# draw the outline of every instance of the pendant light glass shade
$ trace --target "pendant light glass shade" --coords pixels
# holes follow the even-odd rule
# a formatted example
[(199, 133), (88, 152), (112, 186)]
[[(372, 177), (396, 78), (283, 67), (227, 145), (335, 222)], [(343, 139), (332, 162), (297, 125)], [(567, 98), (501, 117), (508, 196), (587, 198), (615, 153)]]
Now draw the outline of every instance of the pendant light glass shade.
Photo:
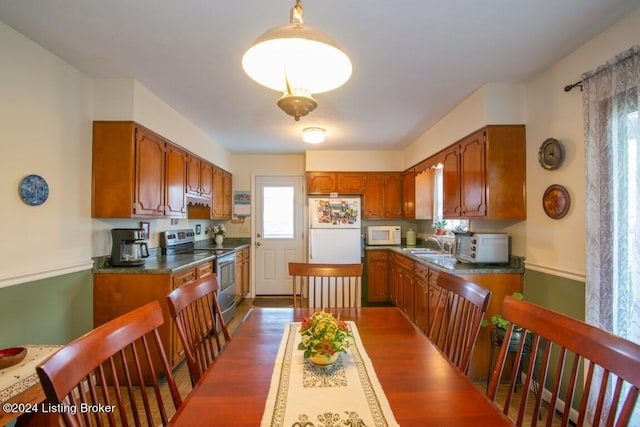
[[(317, 104), (311, 95), (332, 90), (341, 86), (351, 77), (352, 66), (348, 57), (329, 36), (304, 24), (302, 18), (302, 8), (298, 1), (291, 13), (291, 23), (277, 27), (267, 31), (259, 37), (243, 56), (242, 65), (247, 75), (260, 84), (274, 90), (281, 91), (284, 95), (278, 102), (279, 106), (298, 119), (314, 109)], [(287, 98), (293, 96), (293, 101)], [(292, 113), (286, 109), (291, 108)]]

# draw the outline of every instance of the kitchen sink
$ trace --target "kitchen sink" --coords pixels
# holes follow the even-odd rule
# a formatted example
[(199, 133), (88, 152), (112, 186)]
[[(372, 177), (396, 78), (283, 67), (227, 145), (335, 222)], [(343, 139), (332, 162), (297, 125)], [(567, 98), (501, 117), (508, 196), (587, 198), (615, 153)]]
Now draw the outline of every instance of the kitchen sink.
[(403, 251), (410, 253), (411, 255), (420, 256), (418, 255), (440, 254), (447, 254), (447, 252), (444, 252), (440, 250), (431, 248), (403, 248)]
[(449, 253), (443, 252), (433, 252), (431, 253), (418, 253), (412, 254), (415, 256), (419, 258), (430, 260), (446, 261), (455, 259), (455, 256)]

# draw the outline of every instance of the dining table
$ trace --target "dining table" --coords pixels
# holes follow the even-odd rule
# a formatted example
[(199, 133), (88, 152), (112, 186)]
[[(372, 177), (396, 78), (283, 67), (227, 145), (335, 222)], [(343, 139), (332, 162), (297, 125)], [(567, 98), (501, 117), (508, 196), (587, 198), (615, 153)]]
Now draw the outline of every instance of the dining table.
[[(334, 308), (330, 310), (335, 316), (354, 323), (380, 385), (398, 424), (402, 426), (500, 426), (515, 425), (465, 375), (452, 364), (400, 310), (394, 307), (364, 307), (360, 308)], [(275, 366), (286, 325), (301, 321), (319, 310), (304, 308), (251, 308), (235, 331), (231, 341), (213, 364), (207, 369), (171, 420), (170, 426), (259, 426), (263, 420)], [(309, 426), (323, 425), (311, 422)]]
[(4, 426), (15, 421), (16, 427), (27, 426), (59, 426), (59, 421), (57, 414), (44, 414), (38, 409), (40, 404), (45, 400), (46, 396), (40, 384), (35, 368), (41, 362), (63, 347), (61, 345), (31, 344), (22, 346), (28, 350), (25, 358), (17, 364), (0, 370), (0, 403), (3, 407), (0, 411), (0, 426)]

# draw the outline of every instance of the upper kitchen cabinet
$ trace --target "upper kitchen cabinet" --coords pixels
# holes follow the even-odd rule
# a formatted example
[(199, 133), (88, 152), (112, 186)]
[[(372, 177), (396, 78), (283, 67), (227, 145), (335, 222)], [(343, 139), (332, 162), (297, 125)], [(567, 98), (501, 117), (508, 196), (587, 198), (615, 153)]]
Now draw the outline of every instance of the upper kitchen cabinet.
[(443, 217), (482, 218), (496, 220), (526, 220), (525, 163), (525, 125), (490, 125), (468, 136), (439, 153), (443, 166)]
[(366, 178), (364, 173), (354, 172), (306, 172), (306, 179), (307, 194), (320, 195), (336, 192), (340, 194), (347, 194), (352, 195), (359, 194), (363, 194), (365, 187)]
[(415, 196), (415, 219), (433, 219), (435, 186), (434, 187), (435, 173), (435, 167), (440, 161), (439, 156), (434, 156), (419, 163), (415, 168), (414, 190)]
[(213, 207), (211, 211), (211, 219), (229, 219), (232, 215), (232, 174), (216, 166), (213, 166)]
[(416, 188), (415, 187), (415, 169), (411, 168), (402, 174), (402, 217), (408, 219), (414, 219), (415, 217)]
[(188, 167), (187, 168), (187, 175), (186, 192), (189, 197), (204, 204), (211, 205), (213, 182), (213, 165), (203, 159), (190, 153), (187, 156)]
[(402, 208), (403, 204), (402, 197), (402, 173), (366, 173), (366, 187), (363, 196), (363, 219), (393, 219), (402, 218)]
[(107, 218), (159, 218), (163, 217), (186, 218), (186, 200), (185, 196), (186, 174), (186, 153), (180, 149), (153, 132), (131, 121), (98, 122), (93, 123), (92, 180), (92, 216)]

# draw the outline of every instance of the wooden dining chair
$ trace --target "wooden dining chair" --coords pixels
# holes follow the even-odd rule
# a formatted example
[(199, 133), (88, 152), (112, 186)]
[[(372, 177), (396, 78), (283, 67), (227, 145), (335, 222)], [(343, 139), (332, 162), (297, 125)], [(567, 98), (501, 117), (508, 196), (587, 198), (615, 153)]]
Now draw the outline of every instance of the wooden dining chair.
[[(157, 329), (164, 321), (159, 301), (153, 301), (98, 327), (68, 344), (35, 368), (49, 404), (58, 405), (57, 410), (67, 426), (118, 426), (123, 425), (148, 426), (167, 425), (171, 414), (183, 403), (177, 387)], [(168, 407), (171, 400), (173, 408)], [(160, 380), (165, 381), (161, 387)]]
[(292, 278), (294, 307), (301, 307), (305, 306), (318, 308), (357, 307), (361, 306), (361, 281), (363, 269), (363, 264), (327, 264), (297, 263), (289, 262), (289, 274)]
[[(558, 412), (562, 417), (561, 425), (568, 425), (572, 412), (576, 419), (570, 420), (578, 426), (599, 425), (602, 420), (608, 426), (627, 426), (638, 396), (640, 381), (640, 345), (580, 321), (535, 304), (506, 296), (502, 306), (502, 316), (511, 323), (506, 332), (488, 389), (488, 397), (499, 405), (507, 416), (512, 404), (517, 410), (516, 425), (524, 425), (526, 405), (533, 407), (531, 425), (536, 425), (539, 419), (546, 418), (545, 425)], [(508, 349), (515, 325), (523, 329), (521, 336), (530, 335), (531, 339), (521, 340), (505, 386), (503, 379)], [(598, 400), (592, 420), (587, 419), (587, 401), (590, 394)], [(523, 390), (519, 396), (514, 392), (517, 373), (522, 363)], [(541, 411), (543, 395), (547, 396), (549, 407), (545, 418)], [(522, 356), (525, 346), (530, 347), (528, 361)], [(602, 373), (600, 380), (596, 372)], [(500, 388), (500, 399), (496, 398)]]
[(224, 321), (218, 301), (217, 294), (219, 288), (217, 277), (214, 273), (175, 289), (167, 297), (168, 304), (171, 315), (175, 322), (176, 329), (184, 349), (192, 384), (195, 385), (199, 379), (231, 340), (230, 334)]
[(467, 281), (457, 276), (441, 271), (438, 276), (436, 292), (429, 297), (434, 297), (434, 314), (431, 318), (431, 325), (428, 332), (428, 337), (463, 373), (467, 374), (480, 329), (491, 298), (491, 292), (487, 289), (472, 282)]

